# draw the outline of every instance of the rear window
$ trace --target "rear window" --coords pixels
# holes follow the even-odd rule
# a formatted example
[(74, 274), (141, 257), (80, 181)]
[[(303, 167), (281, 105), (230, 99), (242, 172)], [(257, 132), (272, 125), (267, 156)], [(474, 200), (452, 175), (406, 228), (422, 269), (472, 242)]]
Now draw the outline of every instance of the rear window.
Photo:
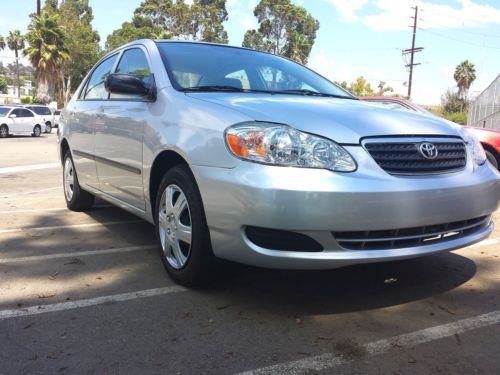
[(51, 115), (51, 112), (49, 108), (47, 107), (38, 107), (34, 106), (32, 107), (28, 107), (26, 108), (30, 109), (36, 113), (36, 114), (41, 115)]

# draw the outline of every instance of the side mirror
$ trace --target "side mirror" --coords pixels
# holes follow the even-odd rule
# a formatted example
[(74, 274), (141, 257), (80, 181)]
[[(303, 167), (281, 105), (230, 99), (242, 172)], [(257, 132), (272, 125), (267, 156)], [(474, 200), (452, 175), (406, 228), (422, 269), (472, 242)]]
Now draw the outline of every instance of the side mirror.
[(16, 114), (13, 114), (9, 115), (9, 118), (15, 118), (18, 116)]
[(106, 91), (113, 94), (132, 95), (140, 95), (147, 99), (155, 101), (156, 97), (156, 89), (154, 81), (154, 76), (150, 75), (149, 79), (150, 83), (148, 84), (143, 81), (139, 76), (127, 74), (116, 73), (114, 74), (109, 74), (104, 81)]

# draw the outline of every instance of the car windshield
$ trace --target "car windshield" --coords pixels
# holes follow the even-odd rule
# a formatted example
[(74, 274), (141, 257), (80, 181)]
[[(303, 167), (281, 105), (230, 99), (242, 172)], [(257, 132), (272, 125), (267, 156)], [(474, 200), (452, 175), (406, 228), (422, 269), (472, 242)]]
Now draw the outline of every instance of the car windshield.
[(173, 85), (177, 90), (184, 91), (238, 92), (283, 93), (297, 95), (337, 97), (358, 100), (356, 98), (326, 79), (309, 69), (301, 65), (284, 58), (269, 54), (245, 49), (206, 44), (188, 43), (157, 42), (163, 60)]
[(7, 107), (0, 107), (0, 116), (5, 116), (7, 115), (11, 108)]

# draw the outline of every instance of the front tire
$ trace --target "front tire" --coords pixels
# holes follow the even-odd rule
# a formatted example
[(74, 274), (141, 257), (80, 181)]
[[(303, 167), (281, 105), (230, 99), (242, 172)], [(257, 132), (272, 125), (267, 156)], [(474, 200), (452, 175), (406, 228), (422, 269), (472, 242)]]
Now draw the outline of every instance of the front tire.
[(1, 125), (0, 128), (0, 138), (7, 138), (9, 134), (9, 130), (7, 126), (8, 125)]
[(36, 125), (33, 129), (33, 131), (32, 136), (36, 137), (40, 137), (41, 133), (41, 129), (40, 125)]
[(63, 186), (66, 203), (68, 208), (73, 211), (84, 211), (90, 209), (94, 202), (95, 196), (85, 191), (80, 188), (76, 171), (70, 151), (69, 150), (65, 153), (63, 168)]
[(216, 258), (213, 254), (201, 196), (197, 187), (196, 182), (189, 169), (184, 166), (176, 166), (166, 172), (158, 189), (155, 210), (156, 235), (163, 264), (171, 278), (179, 284), (187, 286), (194, 286), (210, 280), (218, 275), (222, 261)]

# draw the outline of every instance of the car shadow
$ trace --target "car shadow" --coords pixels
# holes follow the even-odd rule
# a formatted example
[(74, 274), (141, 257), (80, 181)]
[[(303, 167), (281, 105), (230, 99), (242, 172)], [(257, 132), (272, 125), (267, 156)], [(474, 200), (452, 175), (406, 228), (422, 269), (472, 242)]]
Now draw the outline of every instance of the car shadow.
[(230, 299), (232, 304), (237, 304), (239, 309), (249, 311), (265, 310), (280, 314), (286, 312), (299, 315), (322, 314), (339, 314), (400, 305), (438, 295), (454, 289), (472, 279), (476, 272), (476, 265), (471, 259), (452, 253), (442, 253), (436, 255), (407, 260), (358, 265), (325, 271), (299, 271), (267, 270), (235, 265), (231, 271), (233, 275), (198, 290), (218, 298)]

